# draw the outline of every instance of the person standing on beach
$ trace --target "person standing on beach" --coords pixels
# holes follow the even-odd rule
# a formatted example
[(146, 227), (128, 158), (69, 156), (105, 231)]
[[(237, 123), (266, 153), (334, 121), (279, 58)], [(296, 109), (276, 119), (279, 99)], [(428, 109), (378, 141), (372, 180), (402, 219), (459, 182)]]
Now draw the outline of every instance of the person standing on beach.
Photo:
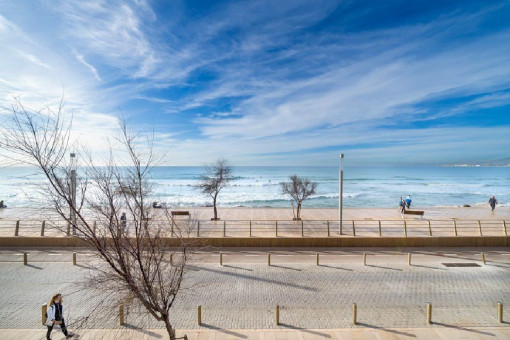
[(47, 312), (47, 322), (46, 320), (47, 330), (46, 339), (51, 340), (50, 335), (53, 329), (54, 325), (59, 325), (67, 340), (75, 335), (72, 333), (68, 333), (65, 323), (64, 318), (64, 307), (62, 303), (62, 294), (55, 294), (50, 301), (49, 308)]
[(412, 202), (411, 197), (412, 196), (408, 195), (405, 200), (405, 202), (407, 206), (407, 208), (410, 208)]
[(406, 205), (403, 198), (401, 197), (400, 196), (399, 205), (399, 212), (403, 214), (405, 211), (405, 207)]
[(495, 197), (496, 196), (492, 196), (489, 200), (488, 202), (492, 209), (493, 212), (495, 208), (497, 203), (498, 203)]

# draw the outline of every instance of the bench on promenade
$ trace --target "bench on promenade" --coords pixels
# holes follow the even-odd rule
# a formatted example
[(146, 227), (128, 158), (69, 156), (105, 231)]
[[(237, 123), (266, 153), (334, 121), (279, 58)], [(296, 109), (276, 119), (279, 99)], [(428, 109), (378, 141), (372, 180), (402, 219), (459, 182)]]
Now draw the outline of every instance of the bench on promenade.
[(171, 215), (174, 216), (190, 216), (190, 212), (188, 211), (171, 211)]
[(424, 211), (416, 210), (406, 210), (405, 209), (404, 214), (413, 215), (417, 215), (422, 216), (424, 215)]

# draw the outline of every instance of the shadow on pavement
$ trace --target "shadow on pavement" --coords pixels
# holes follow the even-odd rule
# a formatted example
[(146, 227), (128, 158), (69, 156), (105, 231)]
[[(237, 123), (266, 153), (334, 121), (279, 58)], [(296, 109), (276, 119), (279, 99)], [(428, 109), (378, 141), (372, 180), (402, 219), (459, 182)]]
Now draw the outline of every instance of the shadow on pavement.
[(271, 267), (273, 267), (292, 270), (299, 271), (303, 271), (300, 269), (294, 268), (281, 265), (279, 265), (271, 264)]
[(410, 337), (415, 337), (417, 336), (413, 334), (395, 330), (369, 324), (360, 322), (357, 323), (357, 324), (364, 327), (369, 328), (371, 328), (384, 331), (395, 334), (402, 335)]
[(157, 338), (162, 338), (162, 336), (161, 335), (136, 326), (129, 324), (124, 324), (123, 327), (134, 330), (146, 335)]
[(334, 269), (338, 269), (348, 271), (353, 271), (352, 269), (344, 268), (336, 266), (329, 265), (319, 264), (319, 267), (324, 267)]
[(297, 330), (314, 335), (323, 337), (327, 338), (331, 338), (332, 337), (328, 334), (310, 330), (308, 329), (290, 325), (284, 323), (280, 323), (279, 325), (286, 328)]
[(247, 271), (253, 271), (252, 269), (240, 267), (232, 265), (225, 265), (225, 264), (222, 266), (235, 269), (239, 269)]
[(228, 330), (215, 326), (204, 323), (202, 323), (202, 327), (218, 331), (232, 336), (236, 336), (236, 337), (245, 339), (248, 338), (247, 336), (239, 333), (233, 332), (235, 331)]
[(365, 266), (370, 267), (385, 269), (398, 271), (402, 271), (402, 269), (400, 269), (388, 267), (376, 265), (370, 265), (368, 264)]
[(458, 326), (446, 324), (439, 322), (437, 322), (433, 321), (432, 324), (434, 325), (438, 325), (444, 327), (449, 328), (471, 332), (488, 336), (495, 336), (494, 334), (486, 331), (477, 330), (477, 329), (466, 328)]

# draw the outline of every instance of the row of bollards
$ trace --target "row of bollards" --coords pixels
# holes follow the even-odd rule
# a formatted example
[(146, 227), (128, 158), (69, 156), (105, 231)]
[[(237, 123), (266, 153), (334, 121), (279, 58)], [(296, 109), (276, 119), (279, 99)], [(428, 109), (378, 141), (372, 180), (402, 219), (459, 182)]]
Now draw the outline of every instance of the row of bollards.
[[(432, 304), (427, 302), (426, 311), (426, 320), (427, 324), (432, 324)], [(497, 315), (498, 323), (503, 323), (503, 304), (499, 302), (497, 304)], [(357, 318), (358, 312), (357, 303), (353, 303), (353, 326), (358, 324)], [(280, 325), (280, 306), (276, 304), (275, 315), (275, 321), (276, 325)], [(198, 306), (197, 311), (197, 316), (198, 326), (202, 325), (202, 306)], [(45, 310), (43, 308), (43, 315), (44, 315)], [(121, 314), (119, 313), (119, 319)], [(123, 313), (122, 316), (123, 318)]]
[[(219, 252), (219, 262), (220, 266), (223, 266), (223, 253)], [(271, 253), (267, 254), (267, 266), (271, 266)], [(366, 266), (367, 264), (367, 254), (363, 252), (363, 265)], [(412, 253), (408, 253), (408, 265), (411, 266), (412, 264)], [(482, 264), (486, 265), (485, 254), (481, 253), (481, 260)], [(316, 253), (316, 265), (320, 267), (319, 253)], [(172, 262), (172, 253), (170, 258), (171, 264)]]
[[(77, 265), (77, 254), (78, 253), (74, 252), (72, 254), (72, 261), (73, 265)], [(27, 253), (23, 253), (23, 261), (24, 265), (28, 265), (28, 255)]]

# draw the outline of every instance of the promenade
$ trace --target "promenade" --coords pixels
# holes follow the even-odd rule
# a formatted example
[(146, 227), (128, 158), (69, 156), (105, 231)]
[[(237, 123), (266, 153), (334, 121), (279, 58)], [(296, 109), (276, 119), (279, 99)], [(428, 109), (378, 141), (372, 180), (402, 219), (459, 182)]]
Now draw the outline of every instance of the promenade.
[[(293, 221), (292, 209), (268, 208), (219, 208), (220, 221), (211, 221), (212, 208), (178, 208), (170, 210), (188, 211), (191, 216), (177, 216), (173, 222), (178, 226), (192, 221), (194, 225), (190, 236), (195, 237), (337, 237), (353, 237), (357, 236), (370, 237), (400, 237), (404, 236), (417, 237), (436, 236), (440, 237), (461, 236), (506, 236), (510, 227), (510, 207), (502, 207), (493, 212), (485, 207), (476, 207), (462, 208), (426, 208), (424, 218), (408, 215), (402, 215), (394, 208), (353, 208), (344, 210), (341, 236), (339, 232), (338, 209), (330, 209), (312, 208), (303, 210), (303, 221)], [(15, 236), (43, 236), (61, 237), (65, 236), (66, 223), (61, 219), (33, 209), (21, 209), (0, 209), (0, 236), (6, 237)], [(161, 211), (156, 211), (155, 219), (163, 219)]]
[[(172, 321), (178, 329), (215, 330), (228, 335), (233, 329), (255, 330), (260, 329), (292, 330), (367, 329), (438, 328), (453, 329), (495, 327), (508, 327), (508, 316), (499, 324), (497, 317), (497, 303), (501, 302), (506, 307), (510, 306), (510, 282), (507, 277), (510, 266), (510, 253), (507, 248), (467, 249), (413, 249), (412, 265), (408, 265), (405, 249), (397, 250), (392, 248), (372, 250), (363, 265), (363, 249), (340, 250), (332, 249), (320, 251), (320, 265), (316, 264), (315, 252), (299, 249), (248, 249), (227, 251), (221, 267), (217, 252), (203, 252), (193, 255), (185, 277), (185, 284), (173, 308)], [(68, 322), (71, 329), (106, 298), (99, 290), (81, 289), (80, 284), (89, 276), (90, 267), (102, 265), (88, 250), (78, 250), (78, 266), (72, 266), (71, 253), (64, 249), (2, 249), (0, 255), (0, 283), (2, 287), (0, 329), (41, 329), (41, 306), (56, 292), (63, 293), (66, 305)], [(117, 310), (101, 309), (96, 318), (79, 325), (79, 329), (157, 329), (163, 326), (150, 318), (143, 311), (133, 310), (126, 306), (126, 324), (120, 327)], [(426, 303), (433, 305), (432, 326), (426, 323)], [(197, 306), (202, 306), (202, 326), (197, 323)], [(28, 251), (28, 265), (24, 266), (19, 255)], [(280, 307), (280, 325), (275, 322), (275, 305)], [(357, 304), (357, 325), (353, 325), (353, 303)], [(445, 264), (468, 263), (474, 267), (452, 267)], [(267, 252), (272, 254), (271, 266), (266, 265)], [(481, 261), (480, 252), (486, 253), (486, 265)]]

